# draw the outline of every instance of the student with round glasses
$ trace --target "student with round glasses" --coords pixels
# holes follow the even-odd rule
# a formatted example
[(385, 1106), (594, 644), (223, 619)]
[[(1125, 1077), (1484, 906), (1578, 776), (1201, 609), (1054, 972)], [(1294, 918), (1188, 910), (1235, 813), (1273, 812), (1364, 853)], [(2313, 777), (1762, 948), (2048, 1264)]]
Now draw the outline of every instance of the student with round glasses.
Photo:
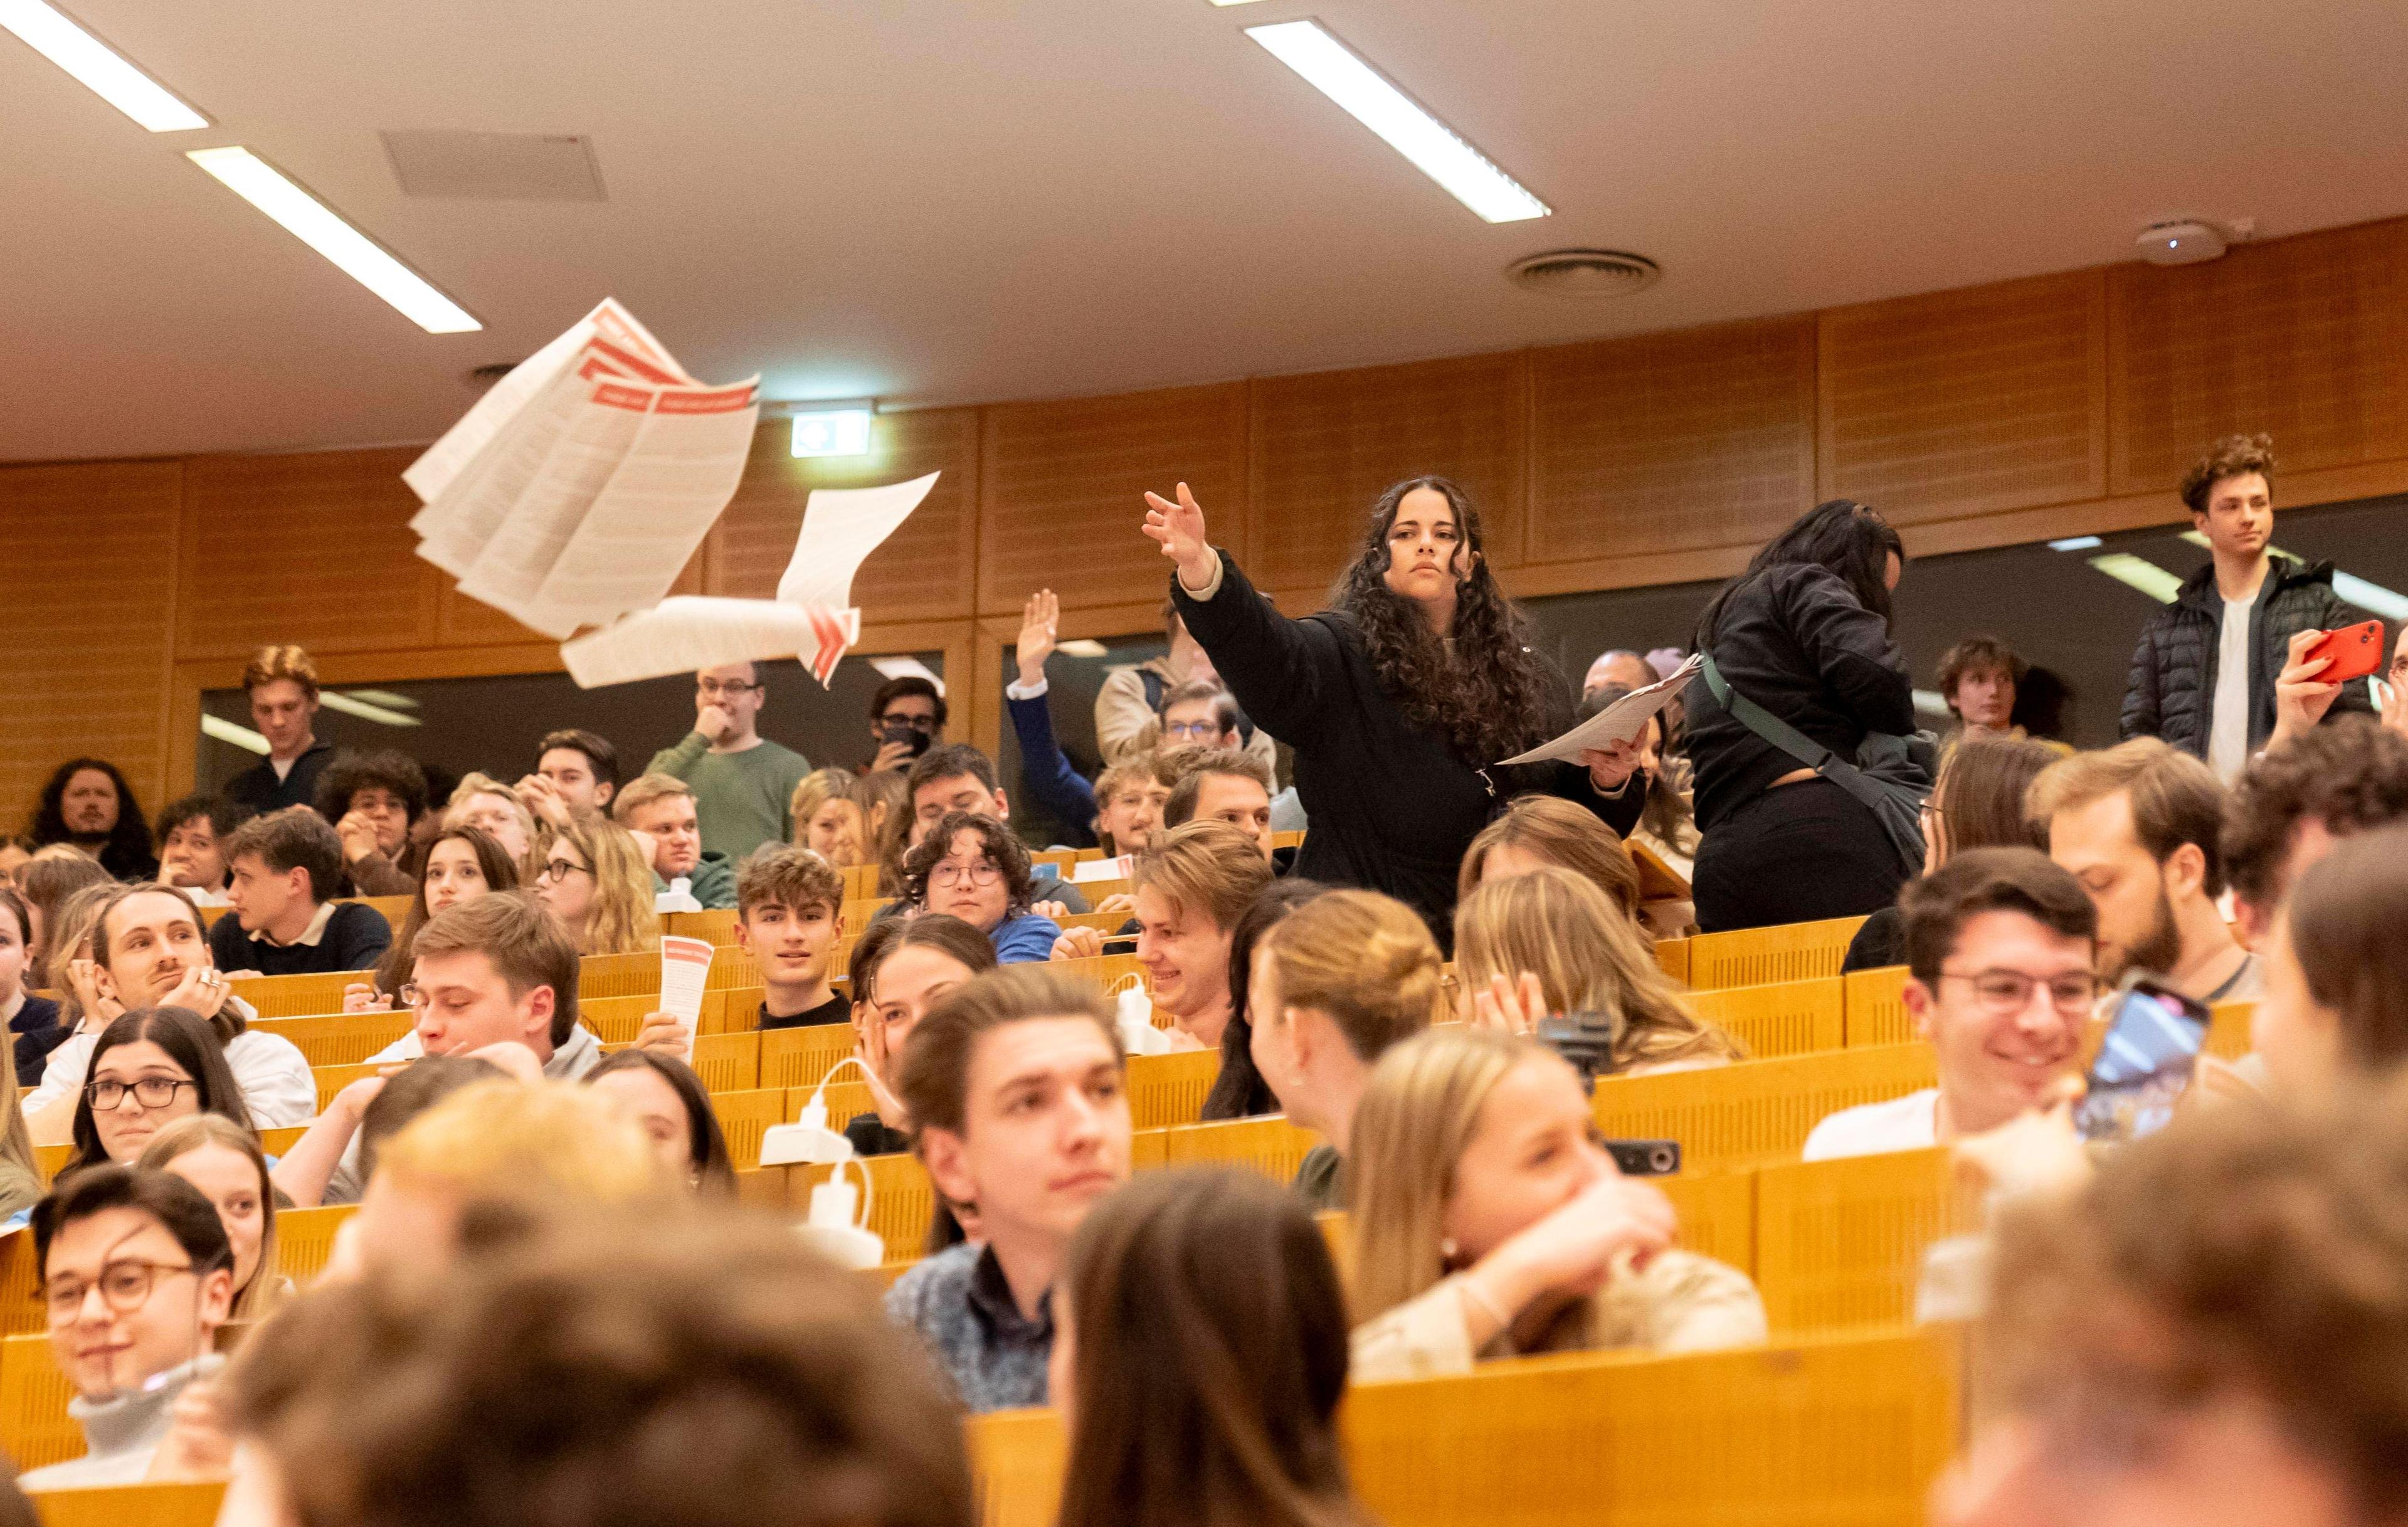
[(954, 811), (946, 814), (904, 859), (905, 900), (912, 915), (937, 912), (960, 918), (988, 936), (999, 964), (1047, 961), (1061, 929), (1052, 919), (1030, 912), (1032, 873), (1028, 852), (1001, 822), (982, 814)]
[(1999, 846), (1963, 852), (1902, 889), (1899, 902), (1909, 971), (1904, 1003), (1936, 1053), (1938, 1085), (1894, 1100), (1841, 1110), (1819, 1122), (1805, 1143), (1803, 1158), (1813, 1160), (1926, 1148), (1992, 1131), (2058, 1102), (2080, 1069), (2083, 1036), (2099, 990), (2094, 973), (2099, 917), (2080, 881), (2033, 848)]
[(67, 1409), (83, 1432), (88, 1450), (83, 1457), (28, 1472), (18, 1482), (27, 1490), (128, 1484), (163, 1473), (180, 1473), (198, 1461), (163, 1455), (181, 1396), (225, 1362), (214, 1350), (215, 1333), (228, 1318), (233, 1296), (233, 1252), (217, 1211), (198, 1188), (168, 1172), (106, 1165), (64, 1176), (33, 1214), (36, 1254), (52, 1355), (75, 1391)]
[(554, 835), (533, 889), (581, 956), (638, 952), (657, 948), (660, 933), (650, 864), (631, 833), (590, 809), (576, 808)]
[(141, 1009), (118, 1017), (99, 1036), (70, 1126), (73, 1152), (61, 1174), (106, 1162), (132, 1164), (160, 1131), (179, 1119), (204, 1113), (219, 1114), (249, 1131), (253, 1126), (241, 1091), (214, 1036), (199, 1017), (181, 1008)]

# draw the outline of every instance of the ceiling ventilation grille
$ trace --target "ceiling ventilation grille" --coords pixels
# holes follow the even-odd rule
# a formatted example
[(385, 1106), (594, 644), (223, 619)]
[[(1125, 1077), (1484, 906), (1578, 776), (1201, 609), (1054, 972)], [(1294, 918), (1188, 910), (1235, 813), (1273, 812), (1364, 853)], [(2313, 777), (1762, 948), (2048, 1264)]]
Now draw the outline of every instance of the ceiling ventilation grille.
[(385, 130), (380, 134), (403, 193), (412, 197), (601, 201), (606, 197), (591, 139), (574, 135), (510, 134), (443, 130)]
[(1541, 252), (1515, 262), (1505, 273), (1512, 283), (1527, 291), (1554, 296), (1573, 297), (1608, 297), (1632, 295), (1654, 284), (1660, 277), (1660, 267), (1645, 256), (1608, 250), (1572, 249)]

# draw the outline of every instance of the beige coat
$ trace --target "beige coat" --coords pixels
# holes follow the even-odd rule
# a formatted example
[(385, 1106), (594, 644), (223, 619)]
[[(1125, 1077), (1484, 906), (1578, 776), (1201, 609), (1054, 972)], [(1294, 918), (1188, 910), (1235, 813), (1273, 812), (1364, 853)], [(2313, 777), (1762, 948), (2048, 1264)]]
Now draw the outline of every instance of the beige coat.
[[(1587, 1304), (1584, 1318), (1557, 1324), (1569, 1338), (1547, 1344), (1554, 1350), (1635, 1348), (1670, 1353), (1721, 1349), (1765, 1342), (1769, 1327), (1759, 1294), (1746, 1275), (1721, 1262), (1675, 1248), (1655, 1258), (1643, 1272), (1620, 1274)], [(1361, 1382), (1426, 1377), (1469, 1373), (1477, 1361), (1525, 1355), (1503, 1334), (1475, 1352), (1471, 1345), (1460, 1274), (1355, 1328), (1352, 1335), (1352, 1379)]]
[[(1158, 717), (1146, 702), (1142, 672), (1151, 671), (1163, 680), (1167, 690), (1177, 685), (1165, 658), (1155, 658), (1136, 666), (1111, 669), (1099, 689), (1095, 710), (1098, 747), (1105, 766), (1113, 767), (1151, 753), (1159, 736)], [(1276, 744), (1267, 732), (1257, 726), (1246, 752), (1268, 769), (1276, 770)]]

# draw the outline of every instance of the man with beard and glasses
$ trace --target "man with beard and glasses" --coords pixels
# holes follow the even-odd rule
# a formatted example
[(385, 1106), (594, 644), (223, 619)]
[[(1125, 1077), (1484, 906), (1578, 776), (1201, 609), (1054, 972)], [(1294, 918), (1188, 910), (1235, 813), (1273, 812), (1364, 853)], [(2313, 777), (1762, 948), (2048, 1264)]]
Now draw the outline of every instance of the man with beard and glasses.
[(2047, 830), (2051, 858), (2077, 877), (2098, 910), (2100, 975), (2112, 983), (2134, 969), (2155, 972), (2176, 989), (2206, 1003), (2258, 999), (2263, 976), (2258, 958), (2235, 939), (2217, 906), (2226, 883), (2218, 835), (2225, 793), (2207, 765), (2155, 738), (2139, 738), (2103, 752), (2085, 753), (2053, 765), (2035, 779), (2027, 799), (2027, 815)]

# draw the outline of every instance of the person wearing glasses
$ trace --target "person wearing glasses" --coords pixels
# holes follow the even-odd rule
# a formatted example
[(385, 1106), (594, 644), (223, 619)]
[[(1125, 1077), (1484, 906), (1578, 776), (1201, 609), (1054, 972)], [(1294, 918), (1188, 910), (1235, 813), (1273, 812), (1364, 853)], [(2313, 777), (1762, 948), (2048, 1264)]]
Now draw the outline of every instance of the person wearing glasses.
[(1969, 850), (1902, 887), (1899, 902), (1911, 976), (1904, 989), (1905, 1006), (1935, 1050), (1939, 1085), (1897, 1099), (1842, 1110), (1824, 1118), (1807, 1138), (1802, 1158), (1808, 1161), (1927, 1148), (1985, 1132), (2058, 1102), (2080, 1070), (2083, 1036), (2100, 986), (2096, 971), (2101, 917), (2081, 880), (2034, 849), (2017, 846)]
[(2256, 1000), (2263, 993), (2262, 964), (2234, 935), (2218, 904), (2227, 886), (2220, 835), (2227, 794), (2206, 764), (2156, 738), (2139, 738), (2104, 751), (2081, 754), (2053, 765), (2035, 779), (2025, 800), (2026, 815), (2046, 830), (2049, 857), (2074, 875), (2097, 907), (2100, 977), (2111, 986), (2134, 970), (2153, 972), (2180, 993), (2208, 1004)]
[(878, 748), (867, 771), (871, 773), (906, 771), (941, 737), (948, 720), (948, 706), (937, 684), (924, 675), (907, 673), (885, 681), (875, 690), (869, 710), (871, 737)]
[(28, 1491), (136, 1483), (150, 1477), (169, 1436), (180, 1397), (224, 1364), (213, 1348), (216, 1331), (228, 1318), (233, 1296), (233, 1254), (218, 1212), (198, 1188), (167, 1172), (111, 1165), (68, 1175), (35, 1208), (33, 1222), (41, 1299), (53, 1357), (76, 1392), (67, 1408), (83, 1431), (88, 1451), (78, 1459), (27, 1472), (18, 1482)]
[(787, 843), (793, 838), (790, 804), (796, 787), (812, 771), (805, 756), (760, 736), (756, 724), (766, 699), (766, 688), (753, 663), (721, 665), (696, 672), (696, 725), (683, 741), (654, 755), (645, 772), (667, 774), (682, 781), (694, 791), (703, 849), (737, 864), (765, 843)]
[(239, 1086), (207, 1025), (186, 1009), (165, 1007), (128, 1012), (109, 1024), (95, 1044), (89, 1078), (79, 1091), (71, 1128), (72, 1152), (60, 1175), (101, 1163), (132, 1164), (162, 1129), (183, 1118), (214, 1112), (248, 1131), (255, 1127)]
[(1047, 961), (1061, 929), (1054, 920), (1031, 912), (1032, 869), (1026, 848), (996, 818), (966, 812), (947, 814), (904, 860), (905, 896), (911, 915), (943, 914), (957, 917), (988, 936), (999, 965)]
[(655, 910), (652, 869), (633, 834), (591, 809), (574, 807), (553, 837), (534, 890), (580, 956), (632, 953), (659, 947), (660, 925)]

